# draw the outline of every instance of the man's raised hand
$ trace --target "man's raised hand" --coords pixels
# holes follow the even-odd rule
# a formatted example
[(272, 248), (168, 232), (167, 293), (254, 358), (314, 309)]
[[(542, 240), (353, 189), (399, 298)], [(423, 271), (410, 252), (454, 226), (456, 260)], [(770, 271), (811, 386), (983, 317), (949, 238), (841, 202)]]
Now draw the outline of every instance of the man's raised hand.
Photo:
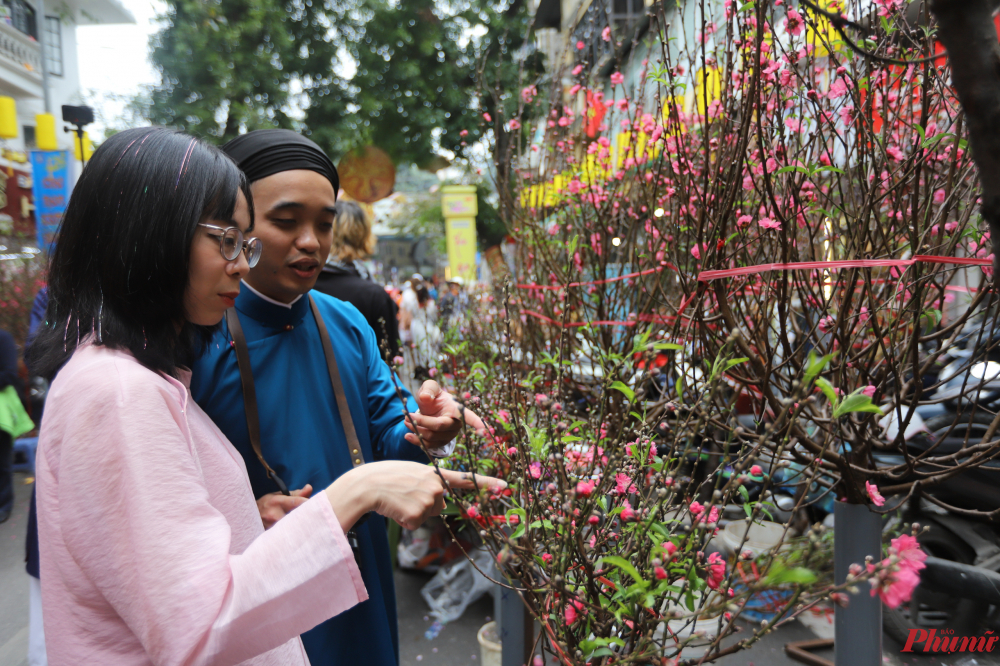
[(410, 432), (405, 437), (408, 442), (419, 446), (421, 437), (429, 448), (440, 448), (457, 437), (463, 426), (463, 413), (465, 423), (474, 428), (478, 435), (486, 434), (485, 425), (481, 418), (468, 408), (463, 409), (453, 397), (433, 380), (427, 380), (423, 384), (415, 397), (420, 411), (409, 413), (404, 419)]

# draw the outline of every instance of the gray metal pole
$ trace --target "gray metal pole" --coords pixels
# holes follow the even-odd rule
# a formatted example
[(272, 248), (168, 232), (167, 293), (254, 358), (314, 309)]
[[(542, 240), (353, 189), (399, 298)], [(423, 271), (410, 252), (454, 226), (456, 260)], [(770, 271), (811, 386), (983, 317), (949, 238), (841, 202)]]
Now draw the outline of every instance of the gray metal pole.
[(51, 105), (49, 85), (49, 75), (45, 48), (46, 44), (46, 29), (45, 6), (44, 0), (36, 0), (37, 14), (36, 26), (38, 34), (38, 41), (40, 46), (42, 57), (41, 56), (44, 103), (44, 107), (45, 113), (51, 113)]
[[(882, 662), (882, 608), (879, 596), (871, 597), (868, 582), (858, 585), (858, 593), (850, 596), (849, 605), (845, 608), (838, 606), (835, 610), (835, 666), (880, 666)], [(881, 539), (882, 525), (881, 516), (870, 511), (867, 506), (836, 502), (834, 511), (835, 519), (834, 558), (835, 580), (838, 585), (846, 581), (850, 565), (854, 563), (864, 565), (866, 557), (870, 555), (876, 560), (881, 560)]]
[(532, 658), (530, 651), (533, 646), (533, 638), (534, 628), (531, 616), (527, 611), (522, 600), (516, 591), (501, 587), (497, 588), (499, 604), (495, 602), (495, 607), (498, 611), (497, 618), (497, 632), (500, 639), (502, 649), (501, 666), (530, 666)]

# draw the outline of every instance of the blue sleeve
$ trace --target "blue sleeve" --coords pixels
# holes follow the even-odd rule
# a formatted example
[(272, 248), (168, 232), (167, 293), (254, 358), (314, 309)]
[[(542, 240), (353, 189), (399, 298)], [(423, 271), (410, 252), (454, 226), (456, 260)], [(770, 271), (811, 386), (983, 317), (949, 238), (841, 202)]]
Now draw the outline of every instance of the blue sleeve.
[(45, 320), (48, 301), (48, 289), (45, 285), (36, 295), (34, 299), (29, 318), (29, 326), (28, 339), (31, 340), (34, 336), (38, 328)]
[(32, 368), (28, 362), (29, 358), (28, 350), (39, 328), (45, 321), (48, 302), (48, 287), (46, 286), (41, 288), (34, 298), (29, 317), (29, 328), (26, 343), (24, 349), (24, 358), (29, 370), (29, 374), (32, 373)]
[(396, 389), (397, 384), (405, 399), (408, 411), (416, 412), (418, 408), (416, 401), (397, 376), (394, 383), (394, 373), (382, 358), (378, 348), (376, 338), (370, 326), (361, 327), (364, 338), (364, 359), (367, 366), (368, 400), (369, 417), (371, 425), (371, 444), (376, 460), (395, 459), (426, 463), (430, 460), (421, 449), (405, 440), (404, 436), (409, 432), (403, 417), (403, 406)]

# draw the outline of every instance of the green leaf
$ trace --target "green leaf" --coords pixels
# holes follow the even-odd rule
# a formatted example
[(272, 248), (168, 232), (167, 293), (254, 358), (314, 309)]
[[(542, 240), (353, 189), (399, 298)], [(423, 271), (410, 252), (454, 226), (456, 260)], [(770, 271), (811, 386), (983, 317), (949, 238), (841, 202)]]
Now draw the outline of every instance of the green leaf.
[(807, 363), (807, 369), (804, 377), (804, 381), (807, 385), (812, 383), (815, 378), (820, 374), (831, 359), (833, 355), (826, 355), (818, 358), (814, 352), (810, 352)]
[(628, 398), (630, 402), (634, 401), (635, 394), (634, 391), (622, 382), (620, 381), (616, 381), (611, 384), (609, 388), (617, 390), (624, 394)]
[(829, 381), (821, 377), (815, 380), (816, 385), (818, 385), (836, 411), (839, 401), (836, 390)]
[(612, 556), (605, 556), (601, 559), (605, 564), (609, 564), (617, 567), (621, 569), (633, 578), (638, 584), (645, 585), (646, 582), (632, 564), (620, 557), (611, 555)]
[(809, 569), (802, 567), (795, 567), (793, 568), (782, 568), (773, 572), (768, 578), (768, 582), (773, 584), (790, 583), (805, 585), (809, 585), (817, 580), (817, 575)]
[(749, 502), (749, 494), (747, 490), (744, 486), (740, 485), (738, 489), (740, 494), (743, 498), (745, 502)]
[(653, 345), (654, 350), (682, 350), (683, 346), (675, 343), (659, 342)]
[(739, 357), (741, 358), (736, 358), (726, 361), (725, 368), (727, 370), (735, 366), (743, 363), (749, 361), (748, 357)]
[(579, 235), (574, 235), (572, 239), (569, 242), (567, 246), (567, 253), (570, 257), (575, 252), (577, 244), (579, 241)]
[(791, 165), (780, 168), (773, 173), (773, 175), (779, 175), (785, 173), (794, 171), (806, 173), (809, 173), (809, 168), (799, 165)]
[(855, 392), (845, 398), (841, 404), (834, 409), (833, 417), (838, 418), (846, 414), (856, 412), (862, 412), (882, 414), (881, 410), (878, 406), (873, 404), (870, 397), (859, 392)]

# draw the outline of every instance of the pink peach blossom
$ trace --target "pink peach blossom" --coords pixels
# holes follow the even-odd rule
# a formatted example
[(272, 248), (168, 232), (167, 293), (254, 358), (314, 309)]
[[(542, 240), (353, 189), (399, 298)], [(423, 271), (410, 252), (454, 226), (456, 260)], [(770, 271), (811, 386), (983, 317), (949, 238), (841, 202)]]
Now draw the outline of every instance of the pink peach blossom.
[(709, 557), (707, 563), (707, 578), (706, 583), (710, 589), (718, 590), (725, 577), (725, 563), (718, 552), (714, 552)]
[(583, 603), (576, 601), (572, 601), (565, 606), (564, 617), (567, 625), (571, 625), (575, 623), (579, 616), (583, 614)]
[(638, 492), (635, 486), (632, 482), (629, 476), (623, 473), (616, 473), (616, 491), (621, 495)]
[(872, 502), (877, 507), (884, 506), (885, 500), (881, 495), (876, 485), (866, 480), (865, 484), (866, 490)]
[(803, 31), (804, 22), (800, 14), (795, 9), (789, 8), (786, 13), (785, 26), (785, 30), (792, 35), (798, 35)]

